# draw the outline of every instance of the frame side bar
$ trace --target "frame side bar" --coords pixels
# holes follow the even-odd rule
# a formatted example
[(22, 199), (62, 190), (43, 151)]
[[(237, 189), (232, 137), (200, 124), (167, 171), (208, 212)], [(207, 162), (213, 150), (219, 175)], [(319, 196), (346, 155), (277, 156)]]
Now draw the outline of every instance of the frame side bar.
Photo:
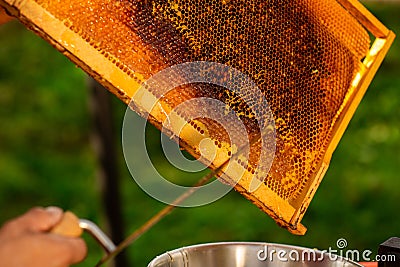
[(366, 8), (357, 0), (335, 0), (339, 3), (352, 15), (369, 31), (376, 37), (381, 38), (386, 38), (389, 34), (389, 29), (384, 25)]

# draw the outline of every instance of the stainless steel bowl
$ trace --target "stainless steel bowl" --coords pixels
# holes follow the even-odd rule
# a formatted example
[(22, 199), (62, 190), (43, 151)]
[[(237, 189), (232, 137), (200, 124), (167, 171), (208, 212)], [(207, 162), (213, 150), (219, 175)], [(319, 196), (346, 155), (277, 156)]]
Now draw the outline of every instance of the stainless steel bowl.
[(215, 243), (196, 245), (182, 248), (167, 252), (157, 257), (149, 263), (148, 267), (267, 267), (287, 267), (310, 266), (319, 267), (323, 266), (346, 267), (363, 267), (354, 262), (333, 254), (326, 253), (313, 249), (284, 245), (267, 243), (247, 242), (225, 242), (223, 243)]

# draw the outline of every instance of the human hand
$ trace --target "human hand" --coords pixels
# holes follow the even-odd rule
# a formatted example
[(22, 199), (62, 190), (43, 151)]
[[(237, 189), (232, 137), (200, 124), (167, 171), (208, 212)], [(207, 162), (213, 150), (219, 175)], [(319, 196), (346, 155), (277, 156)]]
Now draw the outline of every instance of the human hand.
[(48, 232), (62, 219), (63, 212), (60, 208), (54, 207), (48, 208), (33, 208), (23, 215), (7, 222), (0, 230), (0, 252), (1, 266), (12, 267), (66, 267), (81, 261), (85, 258), (87, 251), (85, 242), (80, 238), (67, 237)]

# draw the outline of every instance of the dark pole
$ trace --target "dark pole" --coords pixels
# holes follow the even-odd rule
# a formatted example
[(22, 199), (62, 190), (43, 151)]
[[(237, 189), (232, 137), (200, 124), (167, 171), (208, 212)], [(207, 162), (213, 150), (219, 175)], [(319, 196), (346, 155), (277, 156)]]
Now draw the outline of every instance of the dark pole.
[[(99, 162), (98, 173), (101, 190), (101, 196), (111, 239), (117, 244), (123, 240), (124, 235), (123, 220), (121, 206), (121, 197), (119, 183), (120, 178), (118, 169), (117, 156), (115, 146), (114, 127), (113, 123), (110, 93), (102, 86), (93, 79), (89, 77), (88, 84), (90, 92), (89, 102), (92, 116), (93, 126), (92, 142)], [(128, 267), (126, 255), (122, 254), (115, 258), (115, 267)]]

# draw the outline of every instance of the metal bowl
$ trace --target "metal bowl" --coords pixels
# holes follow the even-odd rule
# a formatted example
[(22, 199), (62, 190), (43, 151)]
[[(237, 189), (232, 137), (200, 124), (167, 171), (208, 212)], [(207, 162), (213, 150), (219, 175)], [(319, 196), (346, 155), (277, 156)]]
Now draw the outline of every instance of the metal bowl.
[(278, 244), (251, 242), (225, 242), (221, 243), (214, 243), (197, 245), (180, 248), (163, 254), (157, 257), (149, 263), (148, 267), (246, 267), (279, 267), (316, 266), (353, 267), (363, 267), (360, 265), (342, 257), (313, 249)]

